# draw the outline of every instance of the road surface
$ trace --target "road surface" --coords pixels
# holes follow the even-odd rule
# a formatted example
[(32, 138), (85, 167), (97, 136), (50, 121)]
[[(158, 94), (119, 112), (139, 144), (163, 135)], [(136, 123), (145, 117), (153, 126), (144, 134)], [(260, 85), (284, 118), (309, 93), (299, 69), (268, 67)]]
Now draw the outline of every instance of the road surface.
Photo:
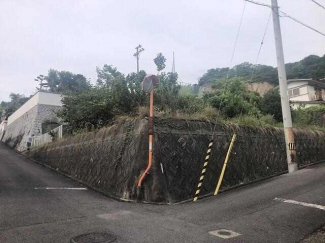
[[(135, 243), (152, 242), (175, 242), (179, 243), (208, 242), (298, 242), (325, 224), (325, 163), (303, 169), (294, 174), (288, 174), (223, 193), (217, 196), (203, 199), (195, 203), (188, 203), (176, 205), (154, 205), (119, 202), (110, 199), (81, 185), (74, 181), (29, 160), (0, 144), (0, 243), (7, 243), (59, 243), (69, 242), (71, 238), (81, 234), (96, 232), (106, 232), (117, 236), (116, 243), (129, 242)], [(233, 237), (226, 240), (221, 237)]]

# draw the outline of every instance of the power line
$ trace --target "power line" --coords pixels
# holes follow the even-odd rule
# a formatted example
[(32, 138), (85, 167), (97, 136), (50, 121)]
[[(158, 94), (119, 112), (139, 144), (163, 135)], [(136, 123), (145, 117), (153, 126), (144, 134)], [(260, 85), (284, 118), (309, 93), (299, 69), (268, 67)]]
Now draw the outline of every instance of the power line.
[(319, 3), (314, 0), (310, 0), (319, 6), (320, 7), (324, 9), (325, 11), (325, 7)]
[(252, 3), (258, 5), (267, 7), (272, 8), (271, 5), (269, 5), (255, 1), (251, 0), (244, 0), (244, 1)]
[(324, 36), (325, 36), (325, 34), (308, 25), (295, 18), (290, 16), (282, 11), (279, 11), (284, 15), (279, 17), (285, 17), (289, 18), (294, 21), (314, 31)]
[[(279, 17), (284, 17), (289, 18), (294, 21), (316, 32), (317, 33), (321, 34), (321, 35), (325, 36), (325, 34), (310, 26), (295, 18), (289, 15), (284, 12), (279, 10), (279, 12), (283, 15), (279, 15)], [(251, 0), (243, 0), (246, 2), (250, 2), (250, 3), (262, 6), (271, 8), (271, 9), (273, 8), (269, 5), (255, 1)]]
[(262, 47), (264, 43), (264, 41), (268, 28), (269, 24), (272, 14), (272, 12), (270, 12), (267, 23), (265, 29), (262, 39), (258, 53), (256, 58), (255, 65), (254, 65), (251, 77), (251, 82), (253, 78), (253, 77), (255, 73), (256, 68), (258, 61), (261, 51)]
[(234, 47), (232, 54), (230, 63), (229, 68), (227, 75), (227, 79), (228, 79), (230, 70), (231, 68), (234, 56), (237, 44), (239, 35), (243, 20), (243, 17), (245, 12), (246, 6), (246, 2), (245, 2), (242, 13), (240, 21), (239, 27), (237, 31)]

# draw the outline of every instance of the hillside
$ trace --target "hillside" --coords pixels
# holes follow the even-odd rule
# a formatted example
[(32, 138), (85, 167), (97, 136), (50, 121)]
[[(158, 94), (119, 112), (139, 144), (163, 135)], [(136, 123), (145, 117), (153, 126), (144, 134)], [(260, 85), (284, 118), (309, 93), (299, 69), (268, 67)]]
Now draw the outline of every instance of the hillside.
[[(212, 82), (212, 81), (228, 77), (227, 76), (228, 70), (229, 72), (229, 78), (234, 77), (241, 77), (249, 81), (257, 83), (262, 82), (267, 82), (275, 86), (279, 84), (278, 83), (277, 68), (271, 66), (263, 65), (258, 65), (254, 66), (253, 64), (246, 62), (235, 66), (229, 70), (228, 68), (221, 68), (209, 69), (199, 80), (199, 85), (202, 86)], [(287, 76), (288, 79), (301, 78), (309, 78), (318, 79), (325, 78), (325, 55), (321, 57), (314, 55), (310, 55), (300, 61), (286, 64)]]

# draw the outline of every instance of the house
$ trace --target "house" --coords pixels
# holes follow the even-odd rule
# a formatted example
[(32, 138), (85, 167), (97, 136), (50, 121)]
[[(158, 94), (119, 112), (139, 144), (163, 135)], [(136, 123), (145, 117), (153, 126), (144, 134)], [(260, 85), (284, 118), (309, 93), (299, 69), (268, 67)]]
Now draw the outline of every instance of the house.
[(1, 133), (3, 134), (2, 141), (14, 148), (20, 151), (26, 150), (27, 146), (26, 142), (28, 137), (33, 136), (38, 136), (48, 132), (54, 128), (59, 126), (60, 122), (57, 116), (57, 112), (63, 107), (62, 100), (63, 96), (59, 94), (51, 93), (46, 91), (40, 90), (33, 96), (23, 105), (11, 115), (8, 117), (5, 129), (5, 131)]
[(306, 108), (313, 106), (315, 106), (321, 104), (325, 104), (325, 82), (321, 80), (305, 79), (290, 79), (292, 80), (288, 80), (288, 94), (290, 103), (292, 108), (294, 109), (298, 109), (299, 107)]

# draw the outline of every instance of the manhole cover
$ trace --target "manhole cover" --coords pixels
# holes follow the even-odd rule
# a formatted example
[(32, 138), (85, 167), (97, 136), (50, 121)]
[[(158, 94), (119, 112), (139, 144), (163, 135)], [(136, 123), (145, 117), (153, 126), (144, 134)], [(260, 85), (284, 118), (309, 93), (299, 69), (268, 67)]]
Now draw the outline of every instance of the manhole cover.
[(114, 242), (117, 238), (117, 237), (111, 234), (105, 233), (86, 233), (88, 234), (83, 234), (75, 237), (70, 240), (70, 243), (109, 243)]

